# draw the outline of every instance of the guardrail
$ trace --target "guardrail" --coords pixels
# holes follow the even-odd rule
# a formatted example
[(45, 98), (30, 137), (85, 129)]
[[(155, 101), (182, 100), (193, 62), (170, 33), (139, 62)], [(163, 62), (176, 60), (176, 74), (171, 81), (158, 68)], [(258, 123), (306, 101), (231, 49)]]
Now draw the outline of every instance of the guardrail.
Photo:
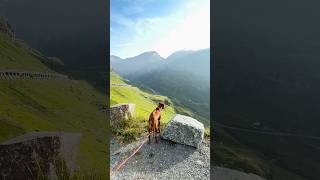
[(47, 72), (36, 72), (28, 71), (10, 70), (0, 70), (0, 80), (40, 80), (59, 79), (68, 79), (68, 76), (62, 74)]

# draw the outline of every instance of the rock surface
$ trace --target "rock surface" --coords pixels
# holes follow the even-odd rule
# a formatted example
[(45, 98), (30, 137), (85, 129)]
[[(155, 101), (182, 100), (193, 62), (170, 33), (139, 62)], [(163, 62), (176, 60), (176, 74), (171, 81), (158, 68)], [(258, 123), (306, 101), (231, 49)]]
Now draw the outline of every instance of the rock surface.
[(204, 135), (204, 125), (195, 119), (194, 119), (190, 117), (178, 114), (173, 118), (170, 121), (165, 128), (161, 136), (164, 139), (169, 140), (174, 142), (191, 146), (198, 147), (201, 142), (203, 141)]
[(68, 176), (73, 174), (76, 169), (76, 163), (75, 165), (76, 156), (80, 139), (80, 134), (56, 132), (33, 132), (26, 134), (10, 140), (0, 145), (0, 179), (6, 179), (10, 177), (10, 179), (25, 179), (34, 178), (55, 179), (63, 178), (60, 176)]
[(127, 119), (133, 117), (134, 117), (135, 109), (135, 104), (131, 103), (123, 103), (121, 104), (117, 104), (110, 107), (110, 114), (111, 126), (115, 124), (118, 121), (122, 119)]

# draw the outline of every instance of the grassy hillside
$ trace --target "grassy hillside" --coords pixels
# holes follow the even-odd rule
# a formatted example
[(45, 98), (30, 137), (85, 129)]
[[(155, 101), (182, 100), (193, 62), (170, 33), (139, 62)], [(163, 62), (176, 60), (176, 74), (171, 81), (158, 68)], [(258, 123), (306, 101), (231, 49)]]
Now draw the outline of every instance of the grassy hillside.
[[(126, 82), (119, 76), (113, 72), (111, 72), (110, 75), (111, 79), (110, 84), (111, 82), (110, 97), (110, 104), (112, 105), (120, 103), (134, 103), (136, 104), (136, 108), (135, 112), (136, 114), (136, 118), (143, 120), (148, 120), (150, 112), (154, 110), (157, 106), (159, 101), (162, 100), (168, 100), (171, 102), (167, 97), (159, 95), (154, 95), (141, 90), (138, 88), (133, 86), (127, 85), (129, 86), (112, 86), (112, 84), (126, 84)], [(176, 113), (173, 106), (167, 106), (162, 114), (162, 118), (163, 122), (168, 122), (174, 115)]]
[[(80, 144), (80, 148), (77, 161), (80, 169), (80, 174), (93, 173), (99, 176), (106, 176), (107, 162), (108, 157), (106, 152), (108, 147), (107, 141), (108, 133), (106, 116), (104, 112), (99, 111), (99, 105), (105, 104), (106, 96), (95, 89), (85, 81), (61, 80), (0, 80), (0, 143), (12, 138), (34, 130), (45, 131), (60, 131), (82, 133)], [(47, 59), (41, 59), (41, 56), (37, 56), (27, 48), (13, 41), (7, 36), (0, 33), (0, 70), (7, 69), (13, 69), (37, 71), (52, 71), (43, 63)]]
[(50, 69), (41, 62), (41, 61), (42, 60), (37, 57), (23, 45), (23, 44), (16, 41), (12, 41), (10, 37), (2, 33), (0, 33), (0, 60), (1, 58), (0, 64), (0, 68), (3, 69), (13, 69), (20, 70), (41, 71), (50, 71)]
[(171, 98), (174, 103), (178, 103), (178, 102), (192, 111), (195, 117), (200, 121), (207, 127), (210, 127), (210, 123), (209, 119), (210, 115), (210, 97), (210, 91), (209, 93), (210, 88), (206, 82), (199, 79), (195, 78), (194, 74), (188, 73), (184, 71), (180, 71), (168, 68), (160, 70), (156, 70), (150, 73), (137, 77), (135, 77), (129, 79), (136, 83), (142, 84), (153, 89), (162, 94), (164, 94)]
[[(111, 71), (110, 74), (110, 104), (111, 106), (115, 104), (122, 103), (135, 103), (135, 118), (130, 120), (132, 122), (125, 122), (121, 124), (118, 128), (115, 128), (113, 132), (122, 137), (127, 141), (130, 141), (141, 135), (142, 133), (147, 132), (148, 121), (149, 115), (157, 106), (160, 100), (165, 100), (171, 102), (167, 97), (158, 95), (154, 95), (147, 92), (143, 91), (136, 87), (132, 86), (128, 84), (118, 75)], [(162, 126), (172, 118), (176, 113), (172, 104), (173, 103), (169, 103), (172, 105), (166, 107), (162, 114)], [(117, 86), (113, 84), (125, 84), (128, 86)]]
[[(239, 170), (244, 172), (253, 173), (258, 175), (264, 177), (269, 180), (280, 180), (284, 179), (301, 180), (307, 180), (291, 171), (282, 167), (279, 163), (275, 161), (277, 159), (271, 159), (266, 156), (263, 152), (255, 150), (249, 146), (242, 143), (237, 137), (233, 135), (221, 128), (216, 127), (214, 133), (215, 143), (213, 160), (215, 165)], [(276, 145), (272, 147), (269, 147), (277, 149), (278, 145)]]
[[(117, 134), (125, 137), (130, 136), (138, 136), (147, 131), (148, 120), (150, 112), (152, 112), (156, 107), (159, 101), (163, 100), (167, 101), (169, 105), (165, 109), (162, 113), (162, 127), (177, 113), (186, 115), (191, 116), (195, 116), (191, 111), (180, 104), (174, 103), (168, 97), (160, 95), (153, 94), (141, 88), (132, 85), (112, 71), (110, 73), (110, 104), (112, 105), (120, 103), (133, 103), (137, 105), (135, 111), (136, 115), (135, 119), (129, 120), (132, 122), (127, 122), (121, 125), (120, 129), (115, 130)], [(117, 86), (117, 84), (126, 84), (126, 86)], [(132, 140), (131, 138), (127, 140)]]

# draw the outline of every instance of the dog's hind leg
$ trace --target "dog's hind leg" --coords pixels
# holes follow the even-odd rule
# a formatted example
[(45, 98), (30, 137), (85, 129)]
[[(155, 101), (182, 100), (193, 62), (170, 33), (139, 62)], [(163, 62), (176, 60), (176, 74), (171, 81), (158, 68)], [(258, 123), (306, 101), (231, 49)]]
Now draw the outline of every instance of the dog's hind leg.
[(155, 129), (154, 134), (155, 138), (155, 142), (158, 143), (158, 136), (157, 129)]
[(148, 143), (149, 145), (151, 141), (151, 137), (152, 133), (151, 135), (152, 131), (152, 126), (151, 122), (152, 124), (150, 117), (149, 120), (149, 129), (148, 130), (149, 134), (148, 139), (149, 139)]

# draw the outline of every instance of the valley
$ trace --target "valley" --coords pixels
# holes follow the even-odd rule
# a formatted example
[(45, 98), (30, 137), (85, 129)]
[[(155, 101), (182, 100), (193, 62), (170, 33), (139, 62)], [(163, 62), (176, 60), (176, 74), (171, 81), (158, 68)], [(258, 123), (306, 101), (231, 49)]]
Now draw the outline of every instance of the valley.
[(210, 115), (210, 56), (209, 49), (194, 51), (179, 51), (165, 59), (161, 57), (158, 53), (152, 51), (143, 53), (135, 57), (124, 59), (114, 56), (110, 56), (110, 61), (112, 70), (128, 80), (133, 84), (144, 89), (149, 89), (152, 91), (168, 96), (174, 104), (186, 107), (192, 111), (192, 116), (198, 119), (209, 127), (211, 122), (209, 121)]

